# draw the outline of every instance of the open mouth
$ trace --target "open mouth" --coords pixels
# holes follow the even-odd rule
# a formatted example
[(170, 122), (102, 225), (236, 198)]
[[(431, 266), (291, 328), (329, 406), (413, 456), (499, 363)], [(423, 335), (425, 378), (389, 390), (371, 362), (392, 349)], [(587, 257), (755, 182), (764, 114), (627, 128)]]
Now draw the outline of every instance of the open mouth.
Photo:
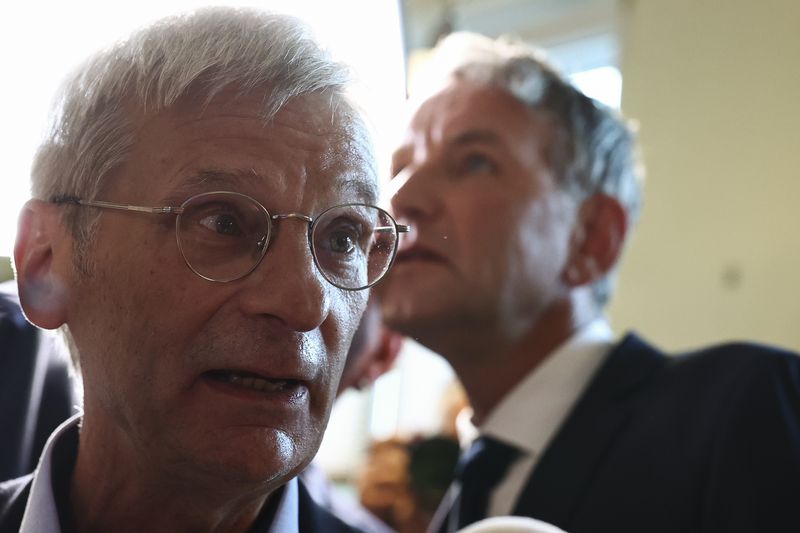
[(214, 381), (234, 386), (259, 392), (281, 392), (293, 389), (299, 384), (299, 381), (290, 379), (273, 379), (244, 371), (224, 370), (213, 370), (204, 373), (204, 376)]

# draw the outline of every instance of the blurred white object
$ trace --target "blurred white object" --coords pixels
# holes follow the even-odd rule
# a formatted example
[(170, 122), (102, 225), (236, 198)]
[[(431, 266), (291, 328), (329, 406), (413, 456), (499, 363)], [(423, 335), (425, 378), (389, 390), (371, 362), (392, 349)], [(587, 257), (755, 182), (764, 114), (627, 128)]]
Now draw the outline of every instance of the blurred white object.
[(551, 524), (531, 518), (514, 516), (499, 516), (481, 520), (459, 531), (459, 533), (565, 533), (563, 530)]

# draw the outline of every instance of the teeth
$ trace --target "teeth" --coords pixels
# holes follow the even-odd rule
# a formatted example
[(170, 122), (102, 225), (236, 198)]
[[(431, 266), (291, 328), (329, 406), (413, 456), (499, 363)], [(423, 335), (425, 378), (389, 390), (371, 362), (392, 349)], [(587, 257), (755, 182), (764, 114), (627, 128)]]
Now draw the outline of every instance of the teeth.
[(249, 376), (243, 376), (231, 373), (227, 374), (227, 381), (232, 384), (261, 392), (277, 392), (287, 388), (288, 382), (284, 380), (269, 380), (257, 377)]

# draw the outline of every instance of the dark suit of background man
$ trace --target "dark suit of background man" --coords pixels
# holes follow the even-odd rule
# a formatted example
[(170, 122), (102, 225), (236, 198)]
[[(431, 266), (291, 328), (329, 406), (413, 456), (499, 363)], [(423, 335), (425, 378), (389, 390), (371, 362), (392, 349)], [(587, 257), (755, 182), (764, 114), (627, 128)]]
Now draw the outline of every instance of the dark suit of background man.
[(633, 333), (616, 342), (602, 313), (610, 295), (610, 280), (640, 203), (633, 136), (614, 113), (576, 91), (524, 47), (473, 36), (454, 35), (441, 44), (432, 71), (447, 73), (436, 90), (418, 106), (393, 161), (394, 216), (414, 226), (413, 236), (402, 244), (392, 273), (380, 289), (386, 323), (446, 357), (465, 386), (481, 436), (482, 448), (509, 450), (487, 454), (494, 462), (507, 455), (510, 466), (491, 465), (473, 481), (454, 484), (438, 517), (443, 531), (452, 530), (461, 513), (468, 522), (481, 514), (475, 488), (496, 474), (501, 478), (490, 491), (485, 513), (526, 515), (552, 523), (570, 532), (662, 532), (800, 531), (800, 360), (795, 354), (748, 344), (729, 344), (669, 358)]
[(51, 437), (33, 474), (0, 484), (0, 532), (265, 532), (280, 533), (356, 531), (317, 506), (296, 476), (314, 457), (323, 435), (351, 339), (367, 302), (370, 287), (386, 273), (396, 250), (399, 227), (378, 207), (374, 157), (364, 122), (347, 96), (347, 70), (331, 60), (296, 20), (255, 10), (209, 9), (160, 21), (90, 59), (69, 79), (55, 109), (55, 121), (33, 164), (33, 197), (22, 210), (14, 254), (20, 302), (28, 320), (45, 329), (65, 327), (83, 378), (83, 413), (62, 424)]

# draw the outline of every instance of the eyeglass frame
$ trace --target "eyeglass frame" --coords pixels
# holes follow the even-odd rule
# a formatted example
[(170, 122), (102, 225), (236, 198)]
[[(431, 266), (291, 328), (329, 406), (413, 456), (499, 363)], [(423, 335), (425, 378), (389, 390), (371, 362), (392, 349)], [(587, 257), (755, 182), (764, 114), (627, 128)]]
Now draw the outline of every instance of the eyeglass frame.
[[(226, 283), (243, 279), (252, 273), (260, 264), (266, 255), (272, 236), (272, 222), (292, 218), (302, 220), (308, 224), (307, 236), (309, 248), (316, 267), (328, 283), (342, 290), (357, 291), (370, 288), (383, 279), (393, 264), (398, 251), (399, 234), (411, 232), (411, 226), (404, 224), (398, 224), (388, 211), (372, 204), (354, 202), (335, 205), (325, 209), (315, 217), (296, 212), (272, 214), (257, 200), (248, 195), (232, 191), (210, 191), (191, 196), (178, 206), (161, 206), (157, 207), (122, 204), (98, 200), (85, 200), (76, 196), (64, 195), (54, 197), (50, 203), (62, 205), (73, 205), (152, 214), (176, 214), (175, 236), (177, 244), (185, 263), (194, 274), (205, 280), (217, 283)], [(180, 216), (184, 213), (186, 204), (197, 198), (214, 194), (226, 194), (240, 197), (253, 202), (262, 210), (268, 223), (267, 231), (258, 244), (262, 250), (261, 255), (249, 270), (236, 278), (221, 280), (212, 278), (198, 272), (186, 257), (180, 237)], [(356, 288), (343, 287), (331, 281), (319, 263), (313, 242), (313, 233), (316, 222), (325, 214), (334, 209), (350, 206), (362, 206), (376, 209), (386, 215), (394, 226), (379, 226), (373, 230), (384, 231), (393, 229), (397, 237), (392, 255), (383, 273), (367, 285)], [(266, 237), (266, 242), (261, 243)]]

